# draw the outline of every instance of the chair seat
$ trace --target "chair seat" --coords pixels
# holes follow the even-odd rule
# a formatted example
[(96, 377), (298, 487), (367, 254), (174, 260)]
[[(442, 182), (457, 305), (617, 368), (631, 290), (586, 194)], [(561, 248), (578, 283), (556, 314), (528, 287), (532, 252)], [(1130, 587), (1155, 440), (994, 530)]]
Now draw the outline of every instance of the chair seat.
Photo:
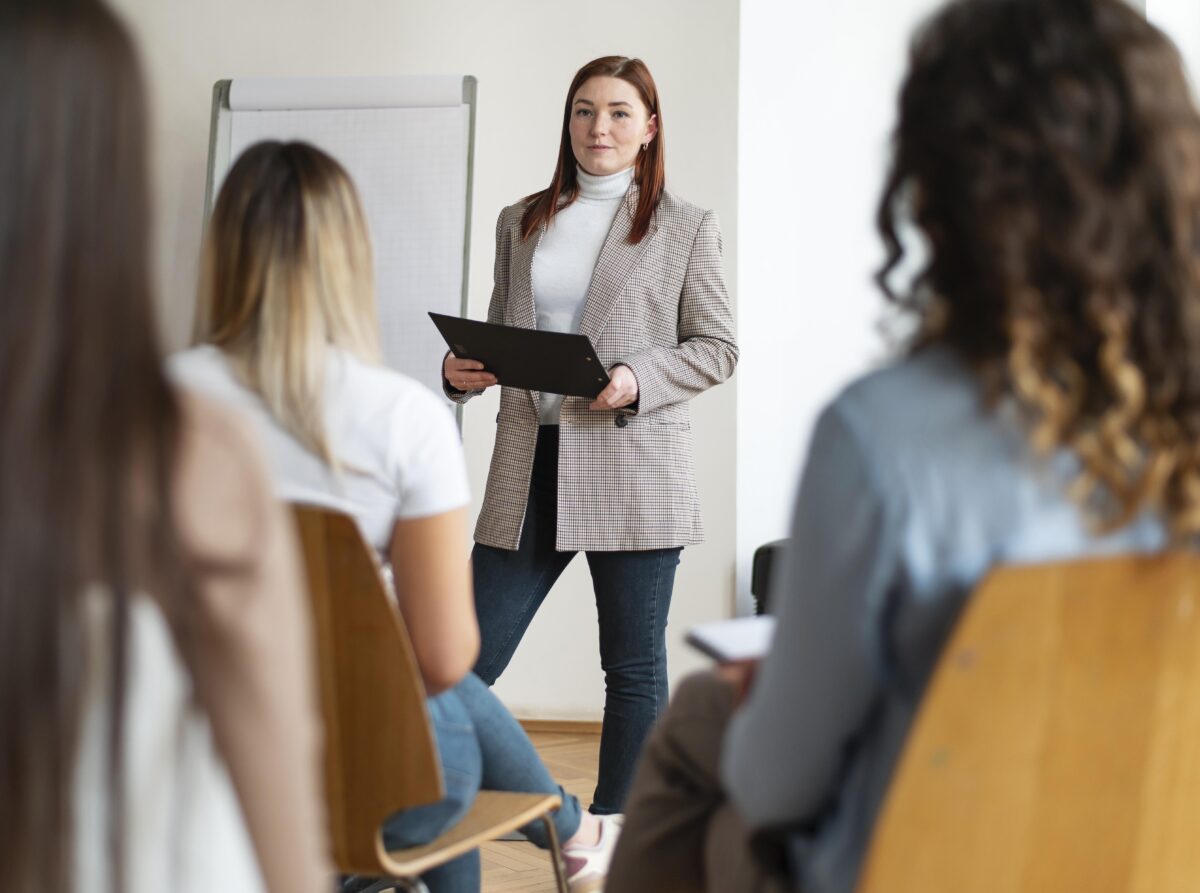
[(556, 795), (482, 791), (477, 796), (471, 809), (465, 817), (437, 839), (425, 845), (389, 851), (380, 856), (381, 865), (389, 874), (399, 877), (415, 876), (475, 849), (502, 834), (528, 824), (561, 806), (561, 798)]

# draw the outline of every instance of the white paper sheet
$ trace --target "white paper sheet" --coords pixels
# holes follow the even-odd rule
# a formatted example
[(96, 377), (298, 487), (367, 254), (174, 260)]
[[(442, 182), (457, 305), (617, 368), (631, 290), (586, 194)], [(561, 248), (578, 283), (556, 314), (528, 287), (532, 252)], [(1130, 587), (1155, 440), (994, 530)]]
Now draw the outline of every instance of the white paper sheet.
[(760, 659), (768, 652), (775, 631), (776, 619), (770, 615), (737, 618), (700, 624), (692, 628), (686, 635), (686, 642), (721, 663)]

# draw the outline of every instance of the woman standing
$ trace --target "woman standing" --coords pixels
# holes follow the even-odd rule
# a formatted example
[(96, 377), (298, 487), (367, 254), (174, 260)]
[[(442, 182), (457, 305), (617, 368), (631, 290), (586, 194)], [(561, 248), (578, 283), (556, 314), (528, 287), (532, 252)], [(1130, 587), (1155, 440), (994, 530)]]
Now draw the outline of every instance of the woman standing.
[[(598, 781), (591, 808), (598, 815), (621, 812), (641, 743), (667, 701), (665, 630), (676, 568), (682, 547), (702, 542), (702, 530), (694, 475), (688, 400), (731, 376), (737, 360), (730, 304), (722, 272), (720, 232), (714, 214), (689, 204), (665, 190), (663, 125), (657, 87), (641, 60), (612, 56), (591, 61), (577, 72), (567, 92), (558, 160), (550, 187), (502, 210), (497, 224), (494, 288), (488, 315), (489, 322), (588, 335), (612, 381), (595, 400), (503, 388), (493, 457), (473, 553), (475, 597), (483, 641), (476, 671), (490, 685), (502, 673), (548, 591), (578, 550), (586, 553), (595, 590), (606, 695)], [(463, 403), (497, 381), (480, 362), (447, 355), (442, 368), (450, 398)]]

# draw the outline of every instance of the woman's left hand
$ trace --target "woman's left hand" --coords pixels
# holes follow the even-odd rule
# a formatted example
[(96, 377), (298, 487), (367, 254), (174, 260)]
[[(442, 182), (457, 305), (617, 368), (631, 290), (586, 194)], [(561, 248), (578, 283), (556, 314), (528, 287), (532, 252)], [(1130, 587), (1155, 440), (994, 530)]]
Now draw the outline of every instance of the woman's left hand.
[(632, 370), (627, 366), (619, 364), (609, 370), (610, 382), (588, 407), (592, 410), (612, 410), (630, 405), (638, 399), (639, 392), (637, 380)]

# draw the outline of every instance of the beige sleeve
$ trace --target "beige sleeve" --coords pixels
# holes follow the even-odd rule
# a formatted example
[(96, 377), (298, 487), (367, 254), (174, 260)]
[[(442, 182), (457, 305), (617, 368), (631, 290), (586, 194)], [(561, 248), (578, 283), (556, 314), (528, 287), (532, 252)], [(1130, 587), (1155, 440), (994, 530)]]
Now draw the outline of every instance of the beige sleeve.
[(185, 545), (201, 563), (193, 603), (185, 607), (189, 659), (200, 701), (210, 719), (218, 748), (227, 762), (270, 893), (327, 893), (332, 883), (321, 771), (321, 736), (308, 606), (291, 519), (273, 497), (254, 440), (229, 414), (195, 398), (185, 397), (180, 486), (176, 490), (176, 511)]
[[(493, 290), (489, 305), (487, 322), (495, 324), (505, 324), (505, 316), (508, 297), (508, 282), (512, 248), (508, 230), (508, 216), (515, 211), (514, 206), (502, 209), (496, 222)], [(484, 389), (469, 391), (461, 391), (453, 387), (443, 376), (443, 390), (447, 398), (459, 404), (464, 404), (474, 397), (484, 393)], [(452, 351), (443, 354), (442, 363), (443, 369), (446, 358)]]
[(678, 345), (673, 347), (653, 347), (618, 361), (632, 369), (640, 392), (635, 407), (639, 415), (675, 403), (686, 401), (729, 378), (733, 373), (739, 357), (734, 331), (732, 308), (724, 276), (722, 236), (714, 212), (708, 211), (703, 215), (691, 249), (678, 304)]

